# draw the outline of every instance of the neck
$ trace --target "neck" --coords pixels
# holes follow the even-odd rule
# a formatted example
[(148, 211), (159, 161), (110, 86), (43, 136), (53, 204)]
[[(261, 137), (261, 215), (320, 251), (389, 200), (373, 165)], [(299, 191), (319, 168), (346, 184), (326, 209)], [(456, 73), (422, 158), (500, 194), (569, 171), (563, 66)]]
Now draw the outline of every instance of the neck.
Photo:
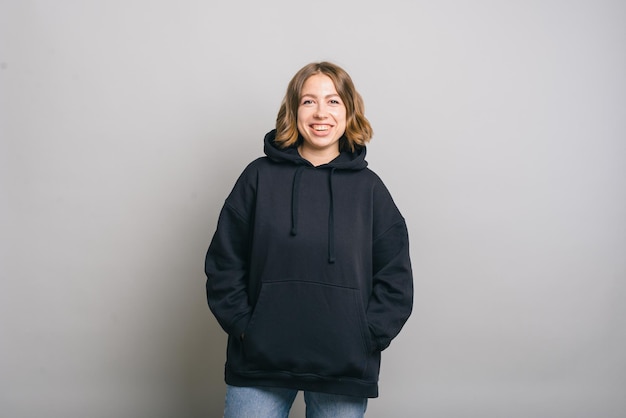
[(337, 157), (340, 153), (338, 149), (324, 150), (318, 150), (306, 148), (301, 145), (298, 147), (298, 151), (301, 157), (305, 159), (315, 166), (323, 165), (328, 163)]

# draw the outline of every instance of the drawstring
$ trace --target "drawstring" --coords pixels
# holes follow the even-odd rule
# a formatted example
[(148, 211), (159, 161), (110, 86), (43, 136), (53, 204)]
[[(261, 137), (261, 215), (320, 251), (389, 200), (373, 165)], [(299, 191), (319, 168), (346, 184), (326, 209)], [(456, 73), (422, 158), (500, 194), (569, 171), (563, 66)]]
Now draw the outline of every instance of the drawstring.
[(304, 166), (300, 165), (296, 170), (294, 175), (292, 189), (292, 214), (291, 235), (297, 235), (297, 225), (298, 227), (297, 219), (298, 211), (299, 189), (299, 184), (302, 173)]
[[(328, 262), (331, 264), (335, 263), (335, 247), (334, 224), (334, 200), (333, 177), (335, 171), (334, 167), (330, 169), (329, 176), (329, 191), (330, 195), (329, 204), (328, 227)], [(301, 165), (296, 170), (293, 179), (292, 190), (291, 215), (291, 235), (294, 236), (298, 234), (298, 216), (299, 194), (300, 179), (305, 166)]]
[(335, 254), (334, 223), (334, 200), (333, 179), (333, 175), (335, 171), (334, 166), (330, 171), (329, 177), (330, 201), (328, 223), (328, 262), (331, 264), (335, 262)]

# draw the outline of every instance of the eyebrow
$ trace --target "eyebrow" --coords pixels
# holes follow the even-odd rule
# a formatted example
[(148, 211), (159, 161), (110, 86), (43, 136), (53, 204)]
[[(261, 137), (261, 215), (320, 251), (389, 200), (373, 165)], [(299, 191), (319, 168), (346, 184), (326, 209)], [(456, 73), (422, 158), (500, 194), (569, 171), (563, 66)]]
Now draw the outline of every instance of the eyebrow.
[[(319, 97), (313, 94), (310, 94), (306, 93), (308, 94), (303, 94), (302, 93), (301, 98), (308, 97), (316, 98)], [(324, 98), (336, 97), (340, 97), (341, 96), (337, 93), (338, 94), (330, 94), (325, 96)]]

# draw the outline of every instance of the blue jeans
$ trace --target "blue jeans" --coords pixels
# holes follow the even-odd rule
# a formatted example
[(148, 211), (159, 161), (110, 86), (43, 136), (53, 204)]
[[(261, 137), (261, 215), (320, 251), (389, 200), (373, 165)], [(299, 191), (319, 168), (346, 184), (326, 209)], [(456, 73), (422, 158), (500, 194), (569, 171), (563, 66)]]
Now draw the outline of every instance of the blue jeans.
[[(224, 418), (288, 418), (290, 410), (298, 391), (290, 389), (257, 387), (238, 387), (227, 385)], [(367, 407), (367, 398), (328, 394), (316, 392), (305, 391), (304, 396), (306, 407), (306, 418), (363, 418)]]

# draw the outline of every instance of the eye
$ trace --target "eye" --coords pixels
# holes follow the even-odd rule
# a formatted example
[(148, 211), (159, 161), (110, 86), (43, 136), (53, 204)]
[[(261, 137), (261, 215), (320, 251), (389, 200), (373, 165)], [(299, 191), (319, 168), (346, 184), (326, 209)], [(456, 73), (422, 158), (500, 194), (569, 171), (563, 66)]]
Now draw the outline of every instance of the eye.
[(339, 103), (341, 102), (337, 99), (331, 99), (330, 102), (330, 104), (337, 105), (341, 104)]
[(309, 105), (313, 103), (314, 102), (310, 99), (304, 99), (301, 104), (304, 105)]

